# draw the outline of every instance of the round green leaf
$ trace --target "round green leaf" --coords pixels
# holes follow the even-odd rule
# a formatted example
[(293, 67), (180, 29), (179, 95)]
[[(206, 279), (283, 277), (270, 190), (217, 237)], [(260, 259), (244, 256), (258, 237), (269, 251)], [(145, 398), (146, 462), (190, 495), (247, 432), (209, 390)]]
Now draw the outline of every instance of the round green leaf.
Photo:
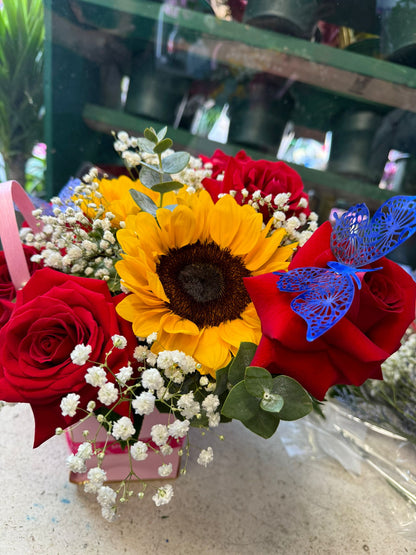
[(154, 152), (157, 154), (161, 154), (162, 153), (173, 145), (173, 141), (169, 138), (166, 138), (157, 143), (154, 148)]
[(145, 212), (147, 212), (156, 217), (157, 206), (151, 198), (144, 194), (134, 189), (130, 189), (130, 193), (133, 199), (138, 206)]
[(144, 132), (144, 136), (145, 138), (153, 143), (158, 143), (158, 138), (153, 128), (146, 128)]
[(260, 367), (250, 367), (252, 366), (246, 368), (245, 375), (245, 380), (244, 380), (247, 391), (252, 395), (258, 399), (263, 399), (265, 391), (270, 391), (273, 382), (271, 374), (265, 369)]
[(184, 169), (188, 164), (190, 159), (190, 155), (186, 152), (180, 151), (181, 152), (176, 152), (162, 159), (162, 165), (163, 171), (169, 174), (174, 174), (178, 173)]
[(160, 141), (165, 138), (167, 131), (167, 126), (166, 126), (163, 128), (158, 132), (157, 133), (158, 140)]
[(160, 193), (166, 193), (168, 192), (177, 190), (183, 187), (183, 184), (177, 181), (170, 181), (166, 182), (162, 182), (152, 186), (152, 190), (157, 192)]
[[(267, 392), (266, 391), (260, 403), (260, 408), (268, 412), (277, 413), (279, 414), (284, 405), (284, 399), (280, 395)], [(280, 413), (278, 417), (280, 418)]]
[(227, 417), (239, 420), (243, 422), (255, 418), (260, 411), (258, 400), (249, 394), (246, 389), (243, 381), (241, 381), (231, 389), (224, 403), (221, 413)]
[(285, 403), (279, 413), (279, 418), (283, 420), (295, 420), (304, 417), (311, 411), (313, 407), (311, 398), (305, 389), (294, 379), (284, 375), (280, 375), (273, 378), (273, 383), (271, 393), (282, 397)]

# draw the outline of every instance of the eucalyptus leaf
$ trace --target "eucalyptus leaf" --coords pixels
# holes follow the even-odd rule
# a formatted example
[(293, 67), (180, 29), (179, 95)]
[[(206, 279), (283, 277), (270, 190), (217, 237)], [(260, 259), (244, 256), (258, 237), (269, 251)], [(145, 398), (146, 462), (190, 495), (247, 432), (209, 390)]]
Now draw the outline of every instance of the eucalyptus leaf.
[(245, 378), (244, 382), (247, 390), (249, 394), (259, 399), (262, 399), (265, 391), (269, 391), (272, 387), (273, 380), (271, 375), (266, 369), (259, 367), (254, 367), (248, 366), (245, 371)]
[(283, 420), (295, 420), (303, 417), (310, 413), (313, 407), (312, 400), (310, 396), (307, 392), (297, 381), (290, 377), (282, 375), (274, 377), (271, 393), (279, 395), (284, 399), (284, 403), (283, 407), (279, 413), (279, 418)]
[(183, 187), (183, 184), (177, 181), (167, 181), (169, 182), (164, 182), (158, 183), (153, 186), (152, 185), (152, 190), (157, 192), (160, 193), (166, 193), (168, 192), (177, 190)]
[(144, 132), (144, 137), (151, 142), (157, 144), (159, 140), (155, 131), (151, 126), (150, 128), (146, 128)]
[(166, 126), (163, 128), (158, 132), (157, 133), (158, 140), (160, 141), (164, 139), (166, 135), (168, 127)]
[(172, 211), (179, 205), (175, 204), (172, 204), (168, 205), (164, 205), (163, 208), (167, 209), (171, 211)]
[(216, 371), (216, 388), (214, 392), (215, 395), (219, 396), (223, 394), (227, 389), (228, 379), (228, 372), (230, 364), (228, 364), (228, 365)]
[[(273, 393), (265, 392), (263, 399), (260, 402), (260, 408), (268, 412), (279, 413), (282, 409), (284, 405), (284, 399), (280, 395)], [(278, 418), (281, 418), (280, 413)]]
[(176, 152), (162, 159), (162, 165), (163, 171), (170, 174), (174, 174), (178, 173), (187, 167), (190, 159), (190, 155), (186, 152), (180, 151), (181, 152)]
[(143, 151), (147, 153), (153, 153), (154, 145), (155, 143), (152, 142), (145, 138), (138, 138), (137, 141), (138, 146), (140, 151)]
[(232, 361), (230, 365), (229, 374), (229, 382), (234, 385), (243, 380), (244, 380), (245, 376), (246, 369), (250, 364), (254, 356), (257, 346), (253, 343), (246, 342), (242, 342), (236, 355)]
[(256, 417), (261, 411), (259, 405), (259, 401), (249, 394), (246, 389), (244, 382), (242, 380), (231, 389), (226, 399), (222, 408), (221, 413), (225, 416), (232, 419), (236, 419), (244, 422)]
[(142, 160), (140, 163), (140, 164), (142, 167), (146, 167), (152, 170), (156, 171), (160, 173), (160, 169), (159, 166), (154, 165), (150, 164), (147, 163)]
[(165, 138), (156, 144), (154, 148), (154, 152), (157, 154), (161, 154), (162, 153), (173, 145), (173, 141), (169, 138)]
[(151, 198), (144, 194), (134, 189), (130, 189), (130, 193), (133, 199), (138, 206), (144, 211), (149, 213), (154, 216), (156, 216), (157, 206)]
[(275, 413), (271, 412), (267, 412), (260, 409), (256, 416), (244, 421), (242, 421), (243, 425), (251, 431), (262, 437), (266, 439), (270, 438), (275, 432), (279, 424), (280, 420), (279, 416)]
[(159, 183), (164, 180), (161, 173), (154, 169), (147, 166), (143, 166), (140, 170), (139, 177), (140, 180), (143, 185), (151, 189), (155, 185)]

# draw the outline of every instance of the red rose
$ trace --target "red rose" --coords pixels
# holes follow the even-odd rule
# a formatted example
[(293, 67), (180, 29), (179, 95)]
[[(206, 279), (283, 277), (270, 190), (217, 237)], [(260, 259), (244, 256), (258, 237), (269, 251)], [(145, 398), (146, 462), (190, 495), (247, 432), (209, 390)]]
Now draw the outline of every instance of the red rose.
[(115, 348), (107, 361), (113, 372), (126, 365), (131, 357), (136, 342), (130, 324), (118, 317), (115, 307), (119, 299), (112, 297), (104, 281), (67, 275), (46, 267), (36, 272), (23, 289), (17, 292), (16, 307), (9, 321), (0, 331), (0, 399), (10, 402), (30, 402), (35, 418), (35, 447), (53, 435), (57, 427), (64, 428), (77, 421), (83, 415), (78, 413), (72, 418), (62, 416), (60, 406), (61, 398), (69, 393), (77, 393), (80, 397), (80, 406), (85, 408), (89, 400), (96, 399), (97, 390), (85, 382), (86, 371), (93, 364), (77, 365), (72, 362), (70, 355), (77, 344), (91, 345), (90, 360), (99, 363), (104, 361), (105, 355), (112, 347), (111, 337), (115, 334), (126, 336), (129, 347), (123, 350)]
[[(347, 314), (334, 326), (319, 338), (311, 342), (306, 341), (306, 322), (290, 309), (290, 302), (298, 294), (278, 291), (276, 284), (279, 277), (273, 273), (246, 279), (245, 283), (261, 320), (263, 334), (252, 364), (267, 368), (271, 373), (288, 375), (297, 380), (316, 398), (323, 399), (328, 388), (336, 384), (360, 385), (369, 378), (382, 379), (381, 363), (399, 348), (402, 336), (415, 317), (416, 284), (410, 275), (392, 261), (383, 258), (368, 266), (383, 268), (379, 271), (364, 273), (361, 290), (355, 289), (354, 300)], [(331, 224), (326, 221), (298, 252), (288, 269), (311, 266), (325, 267), (328, 261), (335, 259), (330, 249)]]
[(5, 325), (10, 318), (12, 312), (14, 308), (14, 303), (5, 299), (0, 299), (0, 329)]
[[(271, 194), (271, 210), (266, 206), (260, 207), (265, 223), (269, 220), (272, 214), (277, 208), (274, 202), (275, 196), (280, 193), (290, 193), (288, 217), (298, 216), (302, 213), (309, 217), (310, 210), (307, 204), (308, 197), (303, 188), (302, 180), (297, 172), (283, 162), (262, 160), (255, 161), (246, 155), (244, 151), (240, 151), (235, 157), (228, 156), (217, 150), (211, 159), (202, 157), (202, 161), (213, 163), (213, 174), (211, 178), (205, 178), (202, 182), (203, 186), (210, 194), (215, 203), (218, 199), (218, 195), (228, 193), (232, 190), (236, 191), (236, 201), (240, 204), (247, 203), (256, 191), (260, 191), (262, 199)], [(224, 180), (217, 180), (216, 177), (224, 171)], [(245, 188), (249, 194), (245, 199), (241, 192)], [(306, 207), (302, 204), (306, 201)]]
[[(0, 251), (0, 299), (6, 299), (10, 301), (14, 299), (16, 295), (16, 291), (11, 279), (8, 268), (6, 262), (5, 256), (3, 251)], [(38, 254), (38, 251), (32, 247), (30, 247), (23, 245), (24, 252), (28, 265), (30, 276), (35, 272), (35, 270), (39, 269), (43, 266), (37, 263), (31, 262), (30, 258), (35, 254)]]
[[(229, 160), (233, 158), (225, 153), (218, 148), (211, 157), (206, 156), (201, 154), (200, 157), (204, 164), (208, 163), (212, 165), (212, 178), (216, 179), (218, 175), (222, 173), (226, 170)], [(251, 161), (252, 159), (244, 152), (246, 151), (241, 150), (235, 155), (234, 159), (243, 162)]]

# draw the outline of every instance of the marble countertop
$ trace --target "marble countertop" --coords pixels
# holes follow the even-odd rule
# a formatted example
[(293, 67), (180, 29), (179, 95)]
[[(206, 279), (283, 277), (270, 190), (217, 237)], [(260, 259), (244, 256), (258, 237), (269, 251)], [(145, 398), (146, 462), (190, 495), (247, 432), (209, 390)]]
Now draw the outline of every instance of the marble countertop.
[[(221, 442), (213, 432), (202, 437), (200, 431), (194, 429), (191, 438), (195, 451), (188, 462), (188, 473), (174, 481), (175, 494), (170, 504), (156, 508), (148, 494), (141, 500), (135, 497), (122, 507), (120, 519), (111, 524), (103, 520), (93, 495), (84, 493), (82, 487), (69, 483), (65, 459), (68, 451), (64, 437), (55, 437), (35, 450), (31, 449), (33, 434), (33, 419), (28, 405), (5, 406), (0, 413), (0, 470), (2, 499), (0, 505), (0, 554), (123, 554), (261, 554), (381, 554), (416, 553), (416, 542), (401, 533), (396, 511), (405, 501), (365, 464), (359, 477), (347, 473), (337, 462), (326, 457), (315, 459), (288, 455), (277, 433), (272, 439), (264, 440), (252, 434), (237, 422), (220, 426), (220, 431), (226, 438)], [(214, 462), (205, 469), (196, 463), (197, 449), (211, 445), (215, 455)]]

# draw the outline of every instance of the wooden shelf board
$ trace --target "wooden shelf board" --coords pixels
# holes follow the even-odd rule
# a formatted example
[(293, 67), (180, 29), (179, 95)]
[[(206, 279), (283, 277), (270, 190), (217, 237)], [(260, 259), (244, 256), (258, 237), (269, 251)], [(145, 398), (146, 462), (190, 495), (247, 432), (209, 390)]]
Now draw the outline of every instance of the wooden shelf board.
[[(416, 111), (416, 70), (408, 67), (292, 37), (242, 24), (237, 22), (220, 20), (211, 15), (180, 8), (171, 9), (154, 2), (138, 0), (118, 0), (116, 8), (113, 0), (82, 0), (86, 3), (154, 20), (158, 19), (162, 13), (165, 23), (170, 22), (204, 35), (209, 50), (215, 53), (215, 58), (218, 62), (262, 72), (266, 72), (309, 84), (358, 100), (378, 103), (411, 111)], [(187, 49), (190, 45), (183, 44), (183, 48)]]

